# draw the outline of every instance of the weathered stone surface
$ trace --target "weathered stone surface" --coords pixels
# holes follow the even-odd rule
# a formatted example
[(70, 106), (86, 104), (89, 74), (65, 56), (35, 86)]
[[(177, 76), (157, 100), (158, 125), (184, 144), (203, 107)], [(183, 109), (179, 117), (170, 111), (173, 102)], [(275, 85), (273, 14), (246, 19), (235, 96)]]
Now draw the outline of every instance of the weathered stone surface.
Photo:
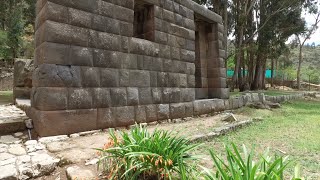
[(12, 144), (14, 145), (10, 145), (8, 149), (8, 153), (19, 156), (21, 155), (25, 155), (26, 154), (26, 150), (21, 146), (23, 145), (17, 144)]
[(193, 102), (194, 108), (194, 115), (198, 115), (207, 114), (212, 112), (213, 102), (214, 101), (208, 100), (197, 100)]
[(185, 104), (183, 103), (173, 103), (175, 104), (170, 104), (170, 118), (173, 119), (184, 117), (185, 117)]
[[(196, 99), (219, 98), (226, 99), (230, 96), (226, 83), (226, 71), (224, 62), (223, 35), (219, 30), (223, 29), (221, 17), (190, 1), (176, 1), (166, 0), (162, 1), (148, 0), (146, 5), (132, 0), (114, 1), (116, 0), (92, 1), (88, 0), (74, 1), (51, 0), (37, 3), (36, 40), (36, 48), (35, 55), (38, 68), (34, 74), (35, 79), (33, 89), (32, 105), (35, 128), (42, 135), (50, 135), (74, 133), (78, 131), (121, 126), (127, 126), (135, 122), (150, 122), (170, 118), (179, 118), (196, 114), (204, 114), (224, 110), (224, 101), (213, 102), (209, 100), (204, 102), (192, 102)], [(199, 32), (196, 38), (195, 29)]]
[(17, 172), (15, 165), (7, 165), (5, 166), (0, 166), (0, 179), (3, 180), (16, 180), (17, 178), (18, 173)]
[(85, 168), (82, 168), (78, 166), (71, 166), (73, 167), (68, 167), (66, 171), (67, 177), (67, 178), (72, 180), (73, 179), (96, 179), (96, 175), (90, 170)]
[(29, 94), (26, 94), (26, 96), (19, 96), (19, 94), (14, 93), (14, 97), (17, 98), (30, 98), (30, 92), (31, 93), (30, 89), (32, 86), (32, 74), (34, 69), (33, 60), (34, 59), (15, 59), (14, 68), (14, 87), (18, 87), (23, 88), (29, 92)]
[(158, 107), (158, 119), (161, 120), (169, 119), (170, 113), (170, 108), (169, 104), (159, 104)]
[(1, 136), (0, 139), (0, 143), (9, 144), (19, 141), (19, 138), (16, 138), (11, 135), (4, 135), (6, 136)]
[(57, 165), (60, 161), (60, 159), (57, 159), (47, 154), (35, 154), (35, 155), (31, 157), (33, 174), (34, 177), (40, 177), (38, 176), (48, 175), (55, 170), (55, 169)]
[[(39, 142), (45, 144), (52, 142), (63, 141), (68, 139), (69, 137), (66, 135), (62, 135), (58, 136), (44, 137), (39, 139)], [(33, 141), (28, 143), (31, 145), (36, 142)]]
[(232, 114), (228, 114), (227, 116), (222, 119), (222, 121), (228, 122), (231, 123), (237, 121), (237, 118)]

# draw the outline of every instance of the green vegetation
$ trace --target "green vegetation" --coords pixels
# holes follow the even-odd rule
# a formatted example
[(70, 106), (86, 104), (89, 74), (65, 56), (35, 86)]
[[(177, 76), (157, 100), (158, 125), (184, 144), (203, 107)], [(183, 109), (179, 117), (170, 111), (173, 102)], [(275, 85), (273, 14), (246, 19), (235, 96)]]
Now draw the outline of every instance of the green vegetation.
[(258, 160), (254, 162), (254, 150), (249, 151), (244, 145), (242, 155), (239, 153), (241, 153), (236, 146), (237, 145), (231, 144), (232, 147), (226, 146), (225, 150), (227, 155), (226, 161), (221, 158), (218, 154), (213, 151), (210, 151), (210, 154), (214, 163), (214, 167), (218, 170), (212, 171), (206, 168), (204, 174), (206, 180), (268, 180), (273, 180), (284, 179), (284, 173), (288, 166), (292, 161), (288, 161), (288, 158), (278, 157), (273, 158), (268, 155), (269, 152), (267, 150), (264, 154), (260, 155)]
[(3, 104), (5, 104), (12, 103), (13, 99), (13, 92), (11, 91), (0, 91), (0, 105)]
[[(207, 142), (204, 146), (201, 146), (197, 153), (203, 153), (209, 155), (207, 151), (209, 149), (214, 149), (216, 152), (225, 153), (224, 144), (228, 144), (228, 142), (233, 142), (238, 145), (244, 144), (249, 147), (254, 146), (258, 153), (263, 153), (269, 146), (271, 152), (281, 155), (288, 155), (292, 159), (301, 164), (303, 175), (310, 177), (307, 179), (316, 179), (320, 177), (320, 161), (319, 163), (320, 156), (319, 151), (320, 153), (320, 112), (319, 114), (320, 105), (320, 101), (296, 101), (292, 103), (287, 103), (283, 105), (283, 108), (271, 111), (269, 110), (259, 110), (247, 108), (238, 109), (237, 113), (253, 117), (259, 117), (264, 119), (264, 121), (255, 123), (254, 125), (230, 134), (224, 137), (218, 138), (211, 142)], [(293, 167), (291, 167), (291, 171), (293, 171)]]
[(130, 133), (122, 132), (118, 138), (112, 130), (110, 133), (111, 138), (103, 149), (98, 149), (101, 153), (100, 163), (108, 179), (124, 179), (128, 180), (137, 179), (169, 179), (176, 178), (184, 180), (193, 177), (194, 167), (191, 160), (195, 160), (195, 158), (187, 153), (194, 149), (198, 146), (196, 145), (190, 144), (188, 140), (180, 137), (173, 136), (166, 131), (155, 130), (153, 133), (149, 133), (146, 128), (140, 127), (134, 127)]

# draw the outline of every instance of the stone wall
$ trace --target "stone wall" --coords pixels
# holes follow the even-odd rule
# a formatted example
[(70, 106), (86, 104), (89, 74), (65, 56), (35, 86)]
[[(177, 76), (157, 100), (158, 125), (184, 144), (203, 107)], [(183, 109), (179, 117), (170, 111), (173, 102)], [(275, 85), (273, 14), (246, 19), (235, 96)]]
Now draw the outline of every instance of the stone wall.
[(14, 99), (20, 98), (23, 99), (30, 99), (30, 95), (32, 90), (32, 79), (34, 68), (33, 59), (15, 59), (14, 66), (14, 74), (13, 87), (13, 91)]
[[(33, 88), (31, 96), (31, 103), (32, 109), (29, 115), (34, 121), (35, 128), (40, 136), (57, 135), (110, 127), (127, 126), (135, 123), (148, 122), (171, 118), (179, 118), (193, 115), (194, 100), (200, 98), (228, 98), (228, 91), (225, 80), (226, 75), (224, 64), (225, 52), (222, 47), (223, 33), (222, 17), (189, 0), (37, 0), (36, 39), (35, 61), (36, 69), (33, 75)], [(200, 85), (196, 87), (197, 81), (201, 81)], [(202, 44), (199, 49), (196, 44)], [(200, 38), (195, 36), (200, 34)]]

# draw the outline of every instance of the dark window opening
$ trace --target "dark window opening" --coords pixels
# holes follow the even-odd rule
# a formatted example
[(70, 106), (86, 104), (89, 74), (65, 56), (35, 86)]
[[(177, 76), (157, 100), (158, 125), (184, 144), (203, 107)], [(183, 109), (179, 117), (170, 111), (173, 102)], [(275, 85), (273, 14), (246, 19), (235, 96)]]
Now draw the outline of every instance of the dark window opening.
[(142, 0), (137, 0), (135, 1), (134, 12), (134, 37), (148, 40), (153, 41), (154, 41), (154, 6), (146, 3)]

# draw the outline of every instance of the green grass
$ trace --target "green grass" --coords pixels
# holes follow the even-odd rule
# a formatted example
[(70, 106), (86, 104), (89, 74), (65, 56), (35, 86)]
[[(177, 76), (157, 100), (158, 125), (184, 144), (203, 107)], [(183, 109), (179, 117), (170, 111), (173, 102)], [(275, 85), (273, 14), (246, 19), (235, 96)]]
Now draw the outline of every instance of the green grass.
[(296, 101), (292, 103), (287, 103), (283, 105), (283, 108), (273, 111), (265, 110), (256, 110), (247, 108), (243, 108), (237, 111), (237, 113), (251, 116), (252, 117), (261, 117), (265, 120), (261, 122), (257, 122), (250, 126), (225, 136), (215, 139), (210, 142), (206, 142), (198, 151), (207, 155), (208, 155), (207, 150), (213, 148), (217, 151), (223, 153), (224, 151), (223, 144), (233, 142), (239, 146), (243, 144), (249, 147), (255, 146), (255, 149), (260, 153), (264, 152), (269, 147), (272, 153), (284, 155), (288, 155), (302, 165), (303, 172), (305, 176), (309, 177), (308, 179), (320, 179), (320, 107), (320, 101)]
[(13, 92), (11, 91), (0, 91), (0, 105), (5, 104), (12, 103), (13, 99)]
[[(272, 96), (288, 95), (295, 93), (297, 92), (292, 91), (294, 92), (288, 91), (272, 90), (266, 90), (264, 91), (258, 91), (254, 93), (264, 93), (265, 95)], [(243, 93), (244, 92), (235, 91), (234, 92), (230, 92), (230, 96), (233, 97), (237, 97), (242, 95)]]

